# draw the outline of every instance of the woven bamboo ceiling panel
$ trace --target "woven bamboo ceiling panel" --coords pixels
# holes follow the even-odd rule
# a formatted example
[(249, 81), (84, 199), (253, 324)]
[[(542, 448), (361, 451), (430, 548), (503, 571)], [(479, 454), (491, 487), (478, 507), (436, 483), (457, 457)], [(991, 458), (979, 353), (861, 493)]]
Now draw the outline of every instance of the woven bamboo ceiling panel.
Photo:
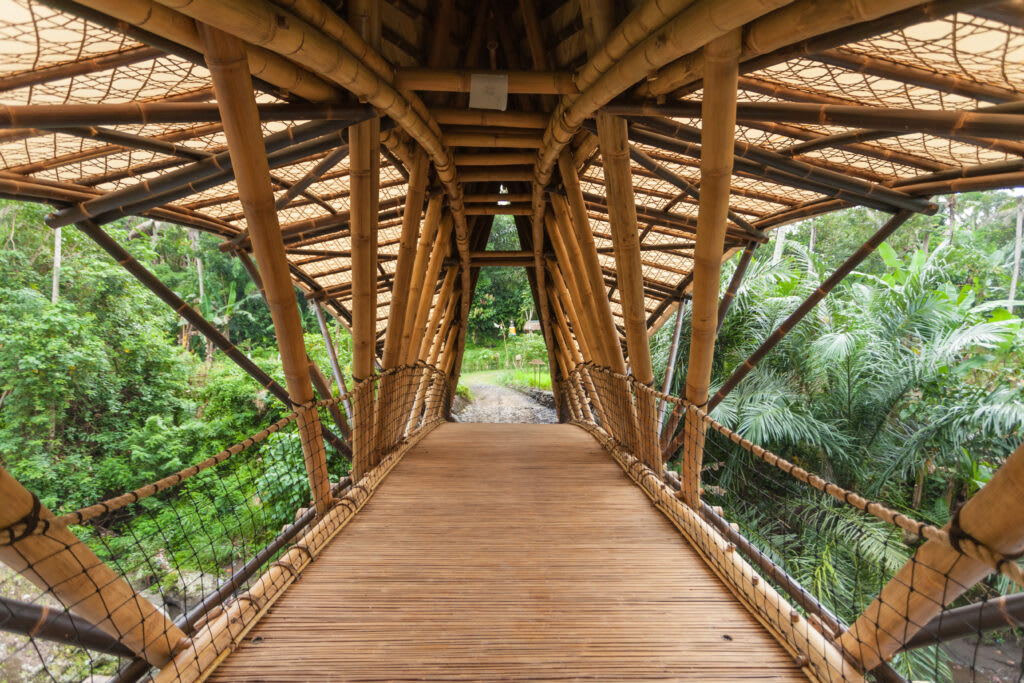
[[(511, 193), (521, 231), (530, 232), (530, 189), (563, 192), (555, 158), (564, 147), (573, 156), (614, 316), (623, 330), (603, 157), (597, 148), (593, 116), (600, 109), (628, 118), (648, 330), (661, 324), (690, 285), (700, 192), (702, 47), (718, 31), (743, 27), (736, 154), (725, 255), (767, 239), (766, 231), (799, 219), (858, 204), (882, 210), (935, 210), (928, 200), (938, 193), (1024, 185), (1024, 6), (1023, 2), (740, 0), (611, 3), (610, 36), (598, 41), (577, 0), (567, 2), (398, 0), (377, 3), (382, 27), (379, 45), (359, 66), (405, 98), (388, 105), (311, 50), (318, 40), (347, 46), (347, 8), (338, 0), (0, 0), (0, 195), (45, 202), (61, 209), (109, 195), (114, 209), (93, 217), (111, 220), (132, 214), (193, 227), (224, 237), (224, 249), (247, 250), (246, 221), (231, 173), (197, 175), (192, 171), (227, 155), (196, 22), (208, 22), (247, 41), (286, 248), (296, 284), (347, 323), (352, 320), (349, 159), (344, 154), (348, 125), (376, 110), (382, 117), (378, 260), (378, 342), (386, 326), (412, 153), (431, 134), (453, 160), (454, 176), (439, 178), (432, 169), (429, 193), (445, 193), (454, 211), (464, 211), (470, 250), (483, 250), (496, 208), (495, 193)], [(510, 71), (506, 112), (468, 108), (468, 74)], [(179, 106), (177, 120), (146, 115), (107, 116), (93, 105)], [(693, 30), (672, 33), (673, 22), (685, 16)], [(409, 109), (426, 123), (422, 129), (409, 128)], [(645, 69), (632, 68), (638, 51), (648, 56)], [(454, 186), (464, 202), (452, 202)]]

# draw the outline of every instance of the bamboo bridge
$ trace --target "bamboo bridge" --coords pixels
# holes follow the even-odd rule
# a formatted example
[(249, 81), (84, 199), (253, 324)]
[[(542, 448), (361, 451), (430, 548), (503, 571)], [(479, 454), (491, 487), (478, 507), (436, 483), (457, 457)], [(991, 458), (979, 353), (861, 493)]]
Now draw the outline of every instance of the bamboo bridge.
[[(171, 476), (77, 510), (51, 509), (0, 467), (0, 614), (2, 677), (63, 680), (796, 680), (969, 680), (988, 676), (968, 662), (954, 677), (945, 648), (950, 641), (1018, 633), (1024, 619), (1024, 447), (940, 529), (882, 505), (760, 447), (716, 420), (713, 410), (834, 287), (912, 216), (937, 212), (936, 195), (1024, 186), (1024, 8), (1019, 0), (516, 0), (2, 0), (0, 15), (0, 197), (49, 204), (48, 227), (82, 232), (279, 401), (285, 416), (258, 433)], [(526, 268), (547, 351), (560, 425), (453, 424), (450, 414), (479, 269), (496, 265)], [(853, 205), (884, 212), (884, 224), (806, 299), (712, 395), (715, 340), (755, 251), (779, 227)], [(271, 311), (285, 382), (278, 383), (103, 228), (116, 221), (170, 223), (215, 235), (252, 277)], [(878, 564), (881, 584), (860, 586), (853, 618), (838, 616), (828, 577), (801, 587), (772, 548), (772, 536), (816, 522), (782, 515), (772, 497), (788, 491), (814, 496), (814, 510), (860, 515), (880, 530), (875, 538), (850, 537), (821, 524), (861, 564)], [(305, 467), (297, 490), (260, 444), (293, 433)], [(295, 290), (315, 312), (330, 362), (328, 373), (308, 356)], [(650, 336), (674, 319), (673, 361), (655, 386)], [(760, 499), (738, 500), (715, 470), (723, 462), (741, 462)], [(692, 324), (683, 396), (671, 395), (683, 311), (689, 304)], [(513, 216), (520, 250), (486, 250), (495, 216)], [(350, 375), (336, 355), (330, 322), (346, 327), (354, 341)], [(878, 544), (906, 553), (902, 568), (879, 564)], [(178, 509), (218, 512), (186, 529)], [(721, 265), (739, 260), (730, 284), (720, 293)], [(296, 498), (284, 524), (273, 508)], [(170, 592), (190, 595), (173, 610)], [(347, 460), (351, 474), (331, 476)]]

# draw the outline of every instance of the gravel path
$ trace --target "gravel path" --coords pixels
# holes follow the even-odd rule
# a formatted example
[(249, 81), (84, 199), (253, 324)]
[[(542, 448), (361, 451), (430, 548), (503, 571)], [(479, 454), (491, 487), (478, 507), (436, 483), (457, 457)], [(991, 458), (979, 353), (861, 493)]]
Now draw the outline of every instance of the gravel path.
[(553, 409), (546, 407), (517, 391), (505, 387), (481, 384), (471, 384), (469, 388), (473, 396), (473, 401), (453, 416), (459, 422), (508, 423), (531, 423), (550, 424), (557, 423), (557, 415)]

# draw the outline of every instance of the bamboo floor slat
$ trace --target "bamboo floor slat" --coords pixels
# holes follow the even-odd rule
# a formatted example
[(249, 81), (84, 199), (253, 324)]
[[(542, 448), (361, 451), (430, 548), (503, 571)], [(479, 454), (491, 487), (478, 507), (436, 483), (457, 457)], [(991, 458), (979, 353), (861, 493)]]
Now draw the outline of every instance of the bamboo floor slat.
[(806, 680), (793, 660), (742, 606), (592, 437), (572, 425), (443, 424), (404, 457), (345, 531), (334, 540), (213, 674), (214, 681), (267, 681), (608, 680)]

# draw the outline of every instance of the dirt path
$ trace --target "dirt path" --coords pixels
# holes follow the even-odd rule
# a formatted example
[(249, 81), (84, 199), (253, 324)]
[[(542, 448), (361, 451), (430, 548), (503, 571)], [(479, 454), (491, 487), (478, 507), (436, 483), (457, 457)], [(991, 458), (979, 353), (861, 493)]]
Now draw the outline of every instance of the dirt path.
[(460, 422), (557, 424), (557, 415), (553, 409), (546, 407), (517, 391), (504, 387), (486, 384), (468, 384), (474, 400), (460, 411), (454, 414), (455, 419)]

